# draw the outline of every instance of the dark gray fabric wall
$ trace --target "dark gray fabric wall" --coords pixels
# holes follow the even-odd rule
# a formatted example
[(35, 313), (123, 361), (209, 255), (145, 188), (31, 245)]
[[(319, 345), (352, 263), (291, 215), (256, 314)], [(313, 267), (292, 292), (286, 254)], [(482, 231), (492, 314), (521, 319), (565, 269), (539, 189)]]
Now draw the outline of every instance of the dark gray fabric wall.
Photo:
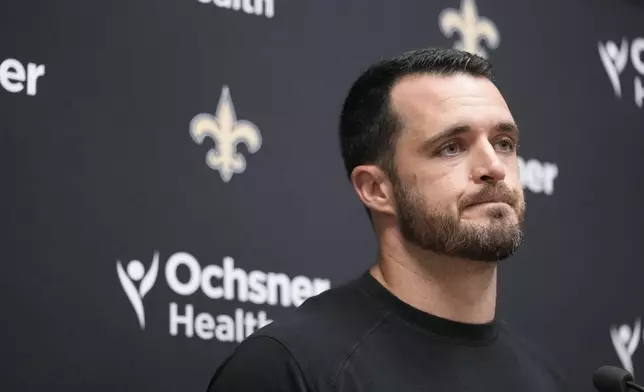
[(498, 82), (522, 131), (522, 174), (528, 202), (525, 246), (501, 267), (498, 314), (557, 358), (575, 391), (590, 391), (592, 370), (609, 363), (644, 373), (643, 337), (639, 319), (644, 314), (641, 253), (643, 211), (641, 205), (644, 121), (644, 7), (633, 2), (596, 0), (546, 1), (455, 0), (425, 1), (344, 0), (326, 1), (252, 0), (118, 1), (7, 1), (0, 6), (0, 102), (1, 246), (0, 294), (2, 309), (0, 391), (203, 391), (217, 364), (257, 325), (280, 317), (309, 296), (359, 275), (375, 260), (375, 243), (367, 218), (346, 180), (338, 147), (336, 126), (341, 103), (352, 81), (369, 63), (416, 47), (464, 45), (465, 50), (483, 50), (496, 66)]

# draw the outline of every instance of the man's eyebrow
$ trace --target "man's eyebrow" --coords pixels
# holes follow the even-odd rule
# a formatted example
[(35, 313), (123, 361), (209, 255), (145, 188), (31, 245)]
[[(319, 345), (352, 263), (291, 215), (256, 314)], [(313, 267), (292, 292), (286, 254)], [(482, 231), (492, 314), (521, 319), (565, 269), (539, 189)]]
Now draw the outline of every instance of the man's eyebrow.
[[(456, 125), (445, 130), (433, 136), (422, 143), (421, 149), (425, 149), (430, 148), (442, 140), (451, 138), (461, 134), (467, 133), (473, 131), (469, 125)], [(496, 124), (494, 128), (495, 130), (506, 133), (519, 133), (518, 127), (515, 123), (511, 122), (501, 122)]]
[(421, 149), (425, 150), (430, 148), (442, 140), (447, 139), (465, 133), (471, 132), (471, 127), (466, 125), (459, 125), (457, 126), (451, 127), (431, 137), (422, 143)]
[(519, 131), (518, 127), (515, 123), (509, 122), (499, 122), (495, 128), (500, 131), (505, 132), (513, 132), (518, 133)]

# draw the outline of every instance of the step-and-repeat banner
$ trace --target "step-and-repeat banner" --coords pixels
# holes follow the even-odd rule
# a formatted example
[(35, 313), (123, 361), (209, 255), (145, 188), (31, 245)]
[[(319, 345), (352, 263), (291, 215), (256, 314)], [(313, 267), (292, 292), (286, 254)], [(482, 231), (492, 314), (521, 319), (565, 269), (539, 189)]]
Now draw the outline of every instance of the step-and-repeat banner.
[(517, 255), (501, 265), (499, 314), (553, 355), (577, 392), (592, 390), (591, 374), (600, 365), (613, 364), (644, 375), (644, 285), (642, 183), (644, 132), (644, 5), (633, 1), (578, 0), (560, 1), (442, 0), (438, 1), (334, 0), (28, 1), (8, 0), (0, 8), (0, 45), (1, 301), (2, 391), (203, 391), (216, 367), (248, 334), (299, 306), (304, 300), (359, 275), (375, 261), (375, 243), (368, 219), (345, 177), (336, 133), (341, 103), (352, 81), (372, 62), (411, 49), (432, 46), (456, 47), (487, 56), (495, 65), (498, 83), (522, 129), (521, 174), (528, 205), (525, 243)]

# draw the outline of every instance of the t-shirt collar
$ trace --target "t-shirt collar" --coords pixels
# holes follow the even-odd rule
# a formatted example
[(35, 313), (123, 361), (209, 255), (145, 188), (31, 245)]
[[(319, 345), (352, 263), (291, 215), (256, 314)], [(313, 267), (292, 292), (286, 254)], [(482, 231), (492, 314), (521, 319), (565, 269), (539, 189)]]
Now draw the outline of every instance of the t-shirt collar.
[(426, 332), (452, 341), (473, 344), (489, 344), (497, 339), (499, 327), (498, 322), (494, 320), (488, 323), (480, 324), (472, 324), (454, 321), (437, 316), (420, 310), (402, 301), (385, 287), (367, 271), (359, 279), (360, 284), (374, 299), (382, 304), (394, 315), (406, 322)]

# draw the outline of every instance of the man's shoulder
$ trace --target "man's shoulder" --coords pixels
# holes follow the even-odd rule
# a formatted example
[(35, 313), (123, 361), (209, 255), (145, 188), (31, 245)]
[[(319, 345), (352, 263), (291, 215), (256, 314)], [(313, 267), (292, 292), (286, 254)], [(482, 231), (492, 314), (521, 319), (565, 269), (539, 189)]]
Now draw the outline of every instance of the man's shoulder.
[(251, 335), (252, 337), (265, 336), (281, 341), (285, 346), (303, 356), (315, 353), (318, 357), (320, 352), (346, 349), (351, 346), (385, 317), (386, 311), (375, 301), (370, 298), (368, 293), (362, 290), (358, 279), (344, 285), (333, 288), (309, 299), (288, 315), (268, 325)]
[(346, 284), (328, 290), (309, 299), (287, 315), (258, 330), (243, 341), (221, 367), (225, 367), (228, 362), (244, 363), (247, 369), (261, 368), (264, 361), (281, 361), (291, 366), (296, 366), (306, 384), (312, 385), (329, 384), (353, 349), (374, 330), (386, 316), (386, 312), (360, 288), (358, 279)]
[(259, 390), (269, 392), (308, 392), (310, 389), (308, 384), (299, 364), (291, 352), (278, 341), (264, 337), (253, 337), (247, 339), (235, 348), (233, 353), (224, 360), (216, 370), (207, 388), (207, 392), (255, 391)]

